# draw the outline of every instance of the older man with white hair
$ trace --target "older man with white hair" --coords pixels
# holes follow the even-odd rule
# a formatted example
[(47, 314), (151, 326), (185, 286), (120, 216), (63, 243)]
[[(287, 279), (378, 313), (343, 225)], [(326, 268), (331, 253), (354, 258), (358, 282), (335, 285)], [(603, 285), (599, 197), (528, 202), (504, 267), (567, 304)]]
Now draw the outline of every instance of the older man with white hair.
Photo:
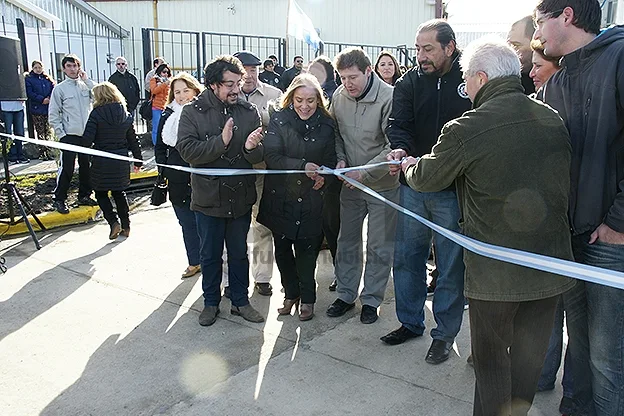
[[(420, 192), (437, 192), (455, 183), (463, 219), (463, 234), (484, 242), (570, 260), (572, 256), (567, 215), (571, 150), (568, 133), (561, 119), (551, 108), (524, 95), (520, 77), (521, 66), (515, 51), (500, 38), (483, 38), (466, 47), (461, 60), (467, 91), (474, 109), (446, 124), (438, 141), (430, 153), (419, 159), (409, 158), (401, 164), (409, 186)], [(548, 343), (558, 296), (573, 287), (575, 282), (568, 278), (487, 258), (465, 251), (465, 295), (470, 301), (470, 326), (476, 379), (473, 415), (525, 415), (531, 407)]]

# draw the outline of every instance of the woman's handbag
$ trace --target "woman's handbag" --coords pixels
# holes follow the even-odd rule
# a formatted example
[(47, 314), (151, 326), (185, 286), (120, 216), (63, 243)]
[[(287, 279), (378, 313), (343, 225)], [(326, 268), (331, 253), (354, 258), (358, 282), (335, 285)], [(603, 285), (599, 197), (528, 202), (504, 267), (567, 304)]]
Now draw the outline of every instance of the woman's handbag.
[(151, 98), (148, 100), (144, 100), (139, 109), (139, 113), (144, 120), (148, 121), (152, 119), (152, 100)]
[(150, 204), (155, 206), (159, 206), (163, 204), (167, 201), (167, 197), (168, 187), (166, 179), (161, 175), (159, 175), (152, 191), (150, 202)]

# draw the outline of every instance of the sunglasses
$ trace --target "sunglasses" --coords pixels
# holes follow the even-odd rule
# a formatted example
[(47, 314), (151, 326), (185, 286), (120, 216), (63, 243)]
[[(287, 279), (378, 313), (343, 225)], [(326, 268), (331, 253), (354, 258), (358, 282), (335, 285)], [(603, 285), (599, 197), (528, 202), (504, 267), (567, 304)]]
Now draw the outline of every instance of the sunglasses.
[(299, 63), (303, 63), (303, 60), (297, 60), (294, 62)]
[(117, 66), (125, 66), (128, 64), (124, 63), (116, 63)]

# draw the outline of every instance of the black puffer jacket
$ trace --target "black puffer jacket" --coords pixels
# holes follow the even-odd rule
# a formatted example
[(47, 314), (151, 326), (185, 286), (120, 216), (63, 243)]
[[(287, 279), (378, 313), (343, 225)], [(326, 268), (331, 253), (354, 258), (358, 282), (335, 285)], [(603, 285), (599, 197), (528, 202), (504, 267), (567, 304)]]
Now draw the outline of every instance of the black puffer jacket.
[[(163, 168), (162, 175), (167, 179), (169, 196), (171, 203), (175, 205), (189, 207), (191, 199), (191, 194), (190, 173), (169, 168)], [(160, 119), (157, 134), (157, 141), (155, 147), (155, 159), (158, 164), (165, 164), (189, 167), (189, 164), (183, 160), (176, 148), (169, 146), (163, 142), (162, 135), (163, 127), (173, 112), (170, 107), (166, 107)]]
[[(306, 163), (310, 162), (318, 165), (332, 167), (336, 165), (335, 142), (335, 125), (333, 120), (318, 110), (310, 119), (302, 121), (293, 109), (286, 109), (273, 113), (264, 142), (265, 148), (265, 160), (268, 169), (297, 169), (304, 170)], [(265, 175), (264, 188), (257, 220), (276, 234), (283, 235), (292, 240), (319, 236), (322, 232), (322, 215), (324, 187), (317, 191), (312, 189), (314, 182), (304, 174), (293, 174), (289, 175)]]
[[(260, 116), (257, 109), (254, 105), (239, 99), (235, 105), (226, 106), (216, 97), (209, 87), (190, 103), (184, 106), (179, 123), (177, 149), (181, 157), (194, 168), (245, 169), (251, 169), (253, 164), (261, 162), (264, 154), (262, 142), (254, 149), (248, 152), (244, 149), (245, 142), (250, 133), (261, 126)], [(221, 176), (210, 176), (191, 174), (191, 186), (192, 190), (191, 209), (209, 216), (224, 218), (238, 218), (248, 213), (256, 200), (255, 175)], [(228, 146), (224, 145), (221, 134), (225, 123), (232, 116), (235, 126), (232, 138)]]
[[(133, 126), (133, 119), (118, 102), (99, 106), (93, 109), (89, 116), (83, 135), (84, 146), (96, 149), (128, 157), (128, 150), (132, 151), (133, 158), (142, 159), (140, 145)], [(112, 190), (116, 191), (128, 189), (130, 183), (130, 163), (123, 161), (94, 156), (91, 165), (91, 184), (94, 190), (99, 191)], [(141, 166), (140, 162), (135, 162), (135, 166)]]

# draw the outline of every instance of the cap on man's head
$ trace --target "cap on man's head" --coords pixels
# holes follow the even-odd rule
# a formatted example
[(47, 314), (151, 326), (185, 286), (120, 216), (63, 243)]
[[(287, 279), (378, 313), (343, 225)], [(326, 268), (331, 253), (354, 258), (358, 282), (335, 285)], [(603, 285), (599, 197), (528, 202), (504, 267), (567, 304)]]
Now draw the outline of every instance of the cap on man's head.
[(248, 51), (238, 51), (240, 52), (236, 52), (233, 56), (239, 59), (241, 62), (243, 66), (259, 66), (263, 63), (262, 62), (256, 55)]

